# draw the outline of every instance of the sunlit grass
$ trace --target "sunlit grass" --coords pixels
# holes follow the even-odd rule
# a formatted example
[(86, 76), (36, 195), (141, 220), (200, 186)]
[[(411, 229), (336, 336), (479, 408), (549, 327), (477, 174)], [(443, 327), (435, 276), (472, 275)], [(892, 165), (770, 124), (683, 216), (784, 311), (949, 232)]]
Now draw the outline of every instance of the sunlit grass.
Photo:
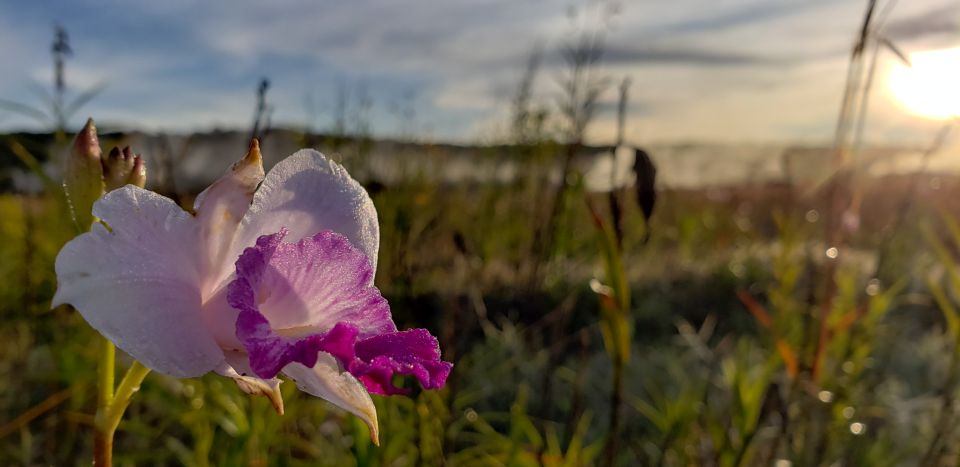
[[(600, 305), (586, 284), (591, 277), (602, 278), (596, 233), (584, 204), (571, 204), (555, 257), (546, 267), (548, 284), (543, 290), (524, 286), (523, 263), (531, 239), (525, 203), (511, 201), (527, 191), (504, 186), (443, 188), (423, 182), (388, 188), (375, 195), (384, 235), (378, 280), (402, 325), (426, 325), (436, 332), (457, 366), (447, 390), (404, 398), (377, 398), (384, 444), (374, 448), (356, 420), (322, 401), (299, 394), (286, 383), (287, 414), (279, 418), (264, 399), (250, 398), (217, 376), (182, 381), (156, 374), (149, 376), (118, 432), (116, 462), (198, 465), (273, 464), (280, 460), (293, 465), (370, 465), (451, 464), (580, 465), (598, 462), (608, 420), (610, 366), (599, 327)], [(816, 233), (820, 225), (797, 215), (781, 229), (766, 230), (775, 206), (746, 213), (723, 202), (705, 203), (696, 193), (664, 192), (649, 243), (642, 244), (643, 225), (634, 205), (627, 205), (623, 258), (634, 300), (630, 311), (637, 325), (624, 381), (624, 411), (618, 462), (675, 465), (703, 462), (705, 455), (724, 465), (747, 465), (767, 459), (848, 459), (855, 463), (914, 457), (926, 453), (935, 436), (953, 440), (953, 430), (939, 430), (936, 394), (954, 394), (956, 388), (926, 370), (949, 366), (952, 339), (936, 325), (938, 313), (928, 300), (892, 300), (886, 295), (868, 295), (874, 256), (857, 254), (875, 243), (869, 236), (856, 237), (841, 255), (845, 266), (837, 271), (840, 294), (829, 318), (837, 330), (825, 351), (819, 380), (809, 379), (815, 348), (803, 336), (818, 308), (803, 291), (815, 282), (810, 269), (826, 259)], [(0, 462), (68, 464), (89, 457), (90, 415), (94, 402), (94, 334), (77, 314), (66, 309), (47, 310), (53, 289), (52, 261), (59, 246), (72, 234), (54, 197), (6, 196), (0, 200), (4, 222), (1, 297), (4, 323), (0, 357), (6, 377), (0, 397), (5, 418)], [(775, 340), (735, 298), (737, 289), (749, 291), (778, 321), (776, 325), (800, 360), (799, 375), (787, 370)], [(900, 251), (896, 263), (913, 265), (891, 275), (903, 279), (927, 262), (915, 251)], [(863, 319), (851, 323), (844, 317), (882, 296), (883, 304), (869, 305)], [(866, 213), (865, 223), (880, 222), (881, 213)], [(919, 233), (908, 227), (899, 238), (919, 238)], [(552, 387), (551, 401), (542, 400), (544, 383)], [(782, 433), (784, 413), (791, 418), (790, 431)], [(886, 293), (894, 283), (884, 282), (876, 292)]]

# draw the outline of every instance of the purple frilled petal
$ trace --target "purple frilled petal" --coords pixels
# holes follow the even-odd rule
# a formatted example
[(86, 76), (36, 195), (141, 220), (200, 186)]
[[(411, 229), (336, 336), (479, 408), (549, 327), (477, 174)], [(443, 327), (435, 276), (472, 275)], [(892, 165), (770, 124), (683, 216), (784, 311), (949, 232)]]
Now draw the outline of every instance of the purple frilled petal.
[(272, 378), (291, 362), (297, 362), (311, 368), (316, 364), (319, 351), (335, 356), (345, 370), (356, 376), (372, 393), (393, 394), (404, 392), (391, 384), (394, 374), (415, 376), (425, 389), (435, 389), (443, 386), (452, 367), (450, 363), (441, 361), (438, 341), (424, 329), (398, 332), (392, 321), (386, 301), (372, 284), (372, 270), (365, 255), (354, 248), (345, 237), (330, 231), (324, 231), (293, 244), (281, 242), (287, 231), (260, 237), (254, 247), (246, 249), (236, 263), (237, 275), (228, 290), (228, 303), (240, 312), (236, 324), (236, 334), (249, 353), (251, 369), (261, 378)]
[(382, 334), (359, 341), (355, 347), (356, 358), (347, 365), (348, 370), (364, 383), (370, 392), (381, 394), (404, 393), (392, 384), (393, 375), (398, 374), (415, 376), (424, 389), (438, 389), (444, 386), (453, 364), (440, 360), (440, 350), (437, 340), (425, 329), (414, 329), (406, 331)]

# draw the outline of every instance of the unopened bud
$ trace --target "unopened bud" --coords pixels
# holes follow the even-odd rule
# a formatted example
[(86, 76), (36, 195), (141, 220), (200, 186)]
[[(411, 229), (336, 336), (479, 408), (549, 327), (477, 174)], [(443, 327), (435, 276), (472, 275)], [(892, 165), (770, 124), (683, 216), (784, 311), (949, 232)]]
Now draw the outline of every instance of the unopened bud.
[(131, 183), (142, 188), (145, 184), (146, 171), (141, 155), (135, 155), (129, 146), (121, 150), (116, 147), (110, 151), (109, 155), (103, 161), (103, 173), (106, 189), (108, 192)]
[(137, 154), (135, 157), (134, 166), (127, 183), (137, 186), (141, 188), (145, 187), (147, 174), (145, 163), (141, 155)]
[(66, 159), (63, 184), (70, 210), (75, 221), (82, 231), (88, 230), (93, 222), (92, 205), (104, 192), (103, 171), (101, 165), (101, 151), (96, 132), (96, 128), (92, 119), (88, 119), (85, 125), (77, 135), (70, 154)]

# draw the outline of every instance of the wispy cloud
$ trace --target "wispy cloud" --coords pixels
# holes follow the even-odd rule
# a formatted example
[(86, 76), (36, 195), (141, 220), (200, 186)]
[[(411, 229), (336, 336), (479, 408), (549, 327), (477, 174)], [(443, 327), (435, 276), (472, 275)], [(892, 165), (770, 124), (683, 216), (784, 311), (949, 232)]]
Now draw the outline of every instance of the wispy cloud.
[[(54, 22), (62, 22), (70, 32), (76, 54), (68, 63), (68, 79), (74, 90), (104, 81), (108, 87), (85, 111), (134, 126), (174, 130), (248, 125), (257, 81), (265, 75), (274, 83), (269, 94), (277, 124), (302, 125), (310, 119), (304, 96), (313, 96), (319, 116), (312, 124), (319, 129), (329, 124), (337, 89), (364, 87), (374, 103), (369, 116), (374, 131), (391, 132), (402, 126), (395, 109), (403, 101), (416, 106), (417, 128), (430, 128), (435, 137), (464, 140), (502, 116), (531, 50), (539, 43), (546, 52), (535, 96), (549, 108), (557, 98), (556, 77), (565, 65), (557, 52), (574, 37), (566, 3), (537, 0), (480, 0), (461, 2), (370, 0), (347, 2), (300, 0), (265, 2), (251, 0), (194, 2), (183, 0), (78, 2), (74, 1), (0, 3), (0, 60), (7, 65), (0, 81), (0, 97), (31, 100), (30, 81), (49, 86), (51, 75), (49, 44)], [(791, 138), (817, 136), (808, 129), (833, 120), (846, 57), (864, 6), (862, 0), (739, 0), (733, 1), (679, 0), (671, 2), (624, 2), (607, 32), (601, 72), (612, 77), (632, 76), (637, 84), (633, 97), (644, 127), (672, 137)], [(956, 0), (918, 0), (896, 7), (886, 32), (899, 40), (936, 33), (941, 37), (957, 36), (956, 15), (945, 14)], [(594, 128), (601, 139), (608, 130), (610, 94)], [(28, 120), (7, 117), (0, 121), (0, 128), (29, 126)], [(637, 138), (647, 137), (646, 130), (637, 130)]]
[(783, 60), (775, 57), (764, 57), (750, 54), (722, 51), (714, 51), (707, 49), (679, 48), (629, 48), (615, 44), (605, 50), (602, 57), (605, 63), (612, 64), (641, 65), (668, 65), (675, 64), (684, 65), (705, 66), (768, 65), (783, 64)]
[(956, 36), (960, 30), (960, 5), (952, 3), (937, 6), (921, 13), (891, 22), (884, 30), (885, 34), (894, 40), (909, 40), (931, 36)]

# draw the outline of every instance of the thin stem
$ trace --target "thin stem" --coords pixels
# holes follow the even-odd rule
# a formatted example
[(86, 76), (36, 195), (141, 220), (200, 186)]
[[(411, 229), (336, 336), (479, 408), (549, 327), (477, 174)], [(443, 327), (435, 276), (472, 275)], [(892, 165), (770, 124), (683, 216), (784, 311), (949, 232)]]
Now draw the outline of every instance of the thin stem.
[[(105, 377), (101, 371), (101, 384), (109, 380), (109, 386), (101, 387), (99, 401), (102, 402), (106, 400), (106, 404), (98, 406), (95, 422), (94, 449), (94, 457), (93, 464), (97, 466), (112, 466), (112, 453), (113, 437), (122, 416), (128, 406), (134, 393), (138, 391), (141, 383), (150, 370), (135, 360), (133, 365), (128, 369), (112, 397), (104, 399), (104, 393), (113, 392), (113, 374), (111, 370), (109, 379)], [(115, 351), (113, 345), (108, 343), (110, 351), (104, 351), (104, 357), (101, 361), (102, 369), (108, 366), (113, 370)], [(106, 358), (109, 352), (110, 358)]]
[(96, 429), (94, 436), (94, 440), (93, 465), (107, 467), (112, 466), (112, 454), (113, 432), (107, 433)]
[(744, 438), (743, 442), (737, 451), (733, 466), (738, 467), (742, 465), (746, 457), (747, 451), (751, 443), (757, 432), (756, 428), (748, 433)]
[(114, 399), (110, 406), (108, 421), (109, 421), (111, 429), (115, 430), (119, 423), (122, 416), (129, 404), (134, 393), (138, 391), (142, 382), (151, 370), (143, 365), (138, 361), (134, 361), (117, 388)]
[(616, 458), (620, 415), (620, 408), (622, 404), (624, 361), (621, 355), (617, 355), (613, 362), (613, 386), (610, 401), (610, 417), (608, 429), (608, 436), (605, 448), (605, 465), (609, 467), (613, 466)]
[(98, 393), (94, 440), (94, 457), (93, 464), (99, 466), (112, 466), (112, 445), (113, 431), (102, 430), (101, 419), (107, 414), (114, 397), (115, 375), (115, 347), (111, 341), (101, 337), (98, 365)]
[(99, 373), (98, 388), (99, 395), (98, 400), (98, 412), (109, 405), (113, 399), (113, 393), (115, 385), (115, 347), (111, 341), (101, 337), (101, 349), (98, 372)]

